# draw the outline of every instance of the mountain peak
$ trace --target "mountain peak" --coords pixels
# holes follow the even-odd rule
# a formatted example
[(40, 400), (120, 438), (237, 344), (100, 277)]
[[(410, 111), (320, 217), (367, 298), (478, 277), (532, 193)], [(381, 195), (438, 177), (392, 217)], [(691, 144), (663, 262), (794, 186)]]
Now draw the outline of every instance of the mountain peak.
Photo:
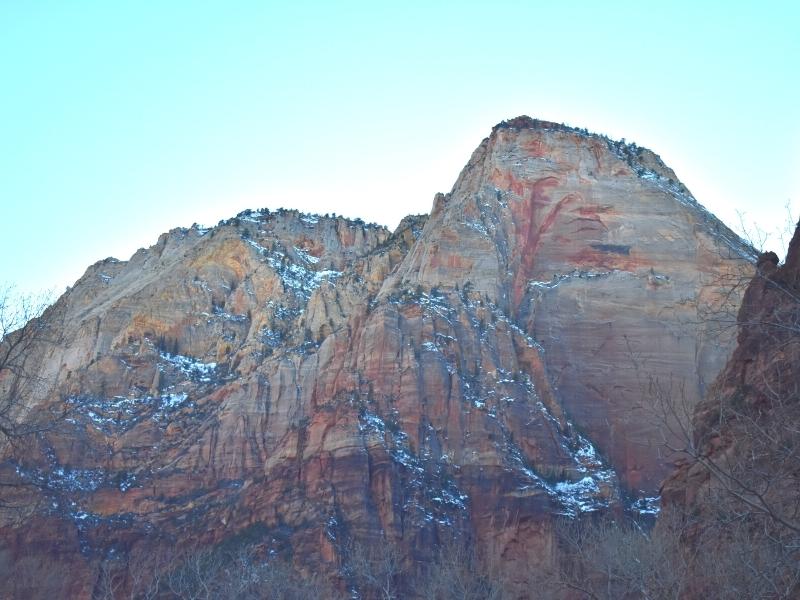
[[(683, 393), (694, 403), (725, 362), (733, 345), (730, 331), (712, 340), (701, 311), (738, 298), (720, 282), (753, 267), (745, 256), (721, 253), (734, 234), (696, 204), (662, 163), (646, 152), (562, 125), (522, 116), (499, 123), (473, 154), (449, 195), (437, 195), (431, 215), (406, 217), (394, 232), (362, 222), (287, 211), (246, 211), (211, 228), (176, 229), (128, 260), (97, 263), (56, 305), (58, 340), (29, 358), (29, 367), (49, 382), (30, 403), (70, 418), (38, 437), (9, 470), (32, 490), (29, 505), (44, 507), (28, 521), (0, 524), (3, 539), (24, 540), (11, 553), (27, 561), (31, 551), (51, 553), (53, 539), (75, 539), (75, 546), (36, 563), (66, 562), (70, 574), (49, 597), (84, 597), (104, 557), (145, 555), (161, 546), (205, 547), (253, 535), (268, 553), (277, 539), (314, 569), (335, 578), (342, 574), (352, 539), (371, 548), (393, 542), (410, 563), (426, 561), (427, 543), (454, 531), (503, 557), (510, 569), (545, 560), (553, 516), (609, 510), (656, 510), (659, 483), (669, 467), (656, 441), (670, 434), (651, 419), (653, 399), (643, 396), (641, 379), (684, 377)], [(549, 134), (550, 130), (576, 131), (578, 136)]]
[(563, 124), (559, 124), (551, 121), (537, 119), (526, 115), (521, 115), (513, 118), (501, 121), (492, 128), (493, 133), (499, 130), (506, 129), (547, 129), (572, 130), (574, 129)]

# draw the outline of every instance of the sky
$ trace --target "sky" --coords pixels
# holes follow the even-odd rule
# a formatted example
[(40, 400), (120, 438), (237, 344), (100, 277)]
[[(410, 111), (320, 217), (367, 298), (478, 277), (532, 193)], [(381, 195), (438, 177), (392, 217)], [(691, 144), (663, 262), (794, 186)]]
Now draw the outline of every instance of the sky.
[(154, 244), (160, 232), (194, 223), (212, 225), (247, 208), (288, 208), (358, 217), (394, 228), (405, 214), (429, 212), (435, 192), (448, 191), (473, 150), (498, 121), (523, 114), (576, 126), (648, 147), (660, 155), (701, 203), (733, 227), (740, 221), (770, 233), (786, 224), (787, 204), (800, 205), (800, 34), (800, 4), (793, 2), (535, 2), (492, 1), (304, 2), (173, 0), (164, 1), (0, 0), (0, 284), (15, 284), (20, 292), (64, 291), (90, 264), (109, 256), (127, 260), (138, 248)]

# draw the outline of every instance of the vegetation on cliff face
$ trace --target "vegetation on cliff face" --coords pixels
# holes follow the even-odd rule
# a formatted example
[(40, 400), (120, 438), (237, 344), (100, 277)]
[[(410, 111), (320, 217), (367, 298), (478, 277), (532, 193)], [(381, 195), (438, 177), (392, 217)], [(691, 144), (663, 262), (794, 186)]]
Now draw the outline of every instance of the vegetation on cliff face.
[[(782, 267), (773, 253), (762, 254), (738, 314), (738, 348), (702, 403), (693, 409), (690, 423), (684, 419), (687, 408), (679, 386), (669, 388), (651, 381), (651, 391), (659, 397), (663, 418), (676, 428), (683, 445), (664, 449), (682, 454), (679, 466), (662, 487), (664, 509), (658, 518), (605, 514), (563, 519), (557, 523), (551, 563), (529, 565), (529, 571), (511, 578), (500, 557), (477, 553), (465, 530), (437, 544), (438, 549), (424, 562), (412, 562), (388, 539), (368, 547), (352, 540), (341, 555), (339, 586), (289, 563), (260, 545), (230, 544), (212, 549), (149, 556), (121, 567), (113, 562), (102, 563), (95, 598), (236, 598), (290, 598), (327, 597), (459, 599), (544, 598), (765, 598), (795, 598), (800, 590), (800, 362), (800, 237), (797, 233)], [(363, 428), (383, 431), (386, 426), (378, 417), (364, 413)]]
[[(18, 498), (35, 507), (23, 516), (0, 512), (0, 570), (28, 575), (4, 580), (10, 594), (28, 597), (181, 597), (269, 595), (283, 582), (298, 594), (359, 594), (363, 598), (424, 597), (500, 597), (614, 593), (653, 596), (655, 589), (684, 590), (691, 580), (663, 571), (645, 578), (645, 570), (664, 565), (680, 545), (646, 526), (659, 509), (659, 483), (672, 468), (659, 443), (680, 441), (665, 423), (651, 419), (657, 403), (642, 390), (641, 366), (658, 381), (676, 372), (684, 376), (686, 400), (693, 407), (730, 356), (734, 340), (730, 331), (717, 332), (701, 315), (740, 300), (721, 280), (753, 271), (748, 248), (698, 204), (655, 154), (580, 131), (522, 118), (504, 123), (479, 145), (450, 194), (437, 196), (430, 216), (406, 218), (395, 232), (359, 221), (287, 211), (247, 211), (213, 228), (174, 229), (126, 262), (109, 259), (95, 264), (48, 312), (59, 336), (28, 355), (46, 386), (25, 392), (24, 401), (42, 414), (64, 414), (57, 427), (31, 431), (23, 451), (6, 451), (1, 465)], [(614, 529), (600, 514), (638, 517), (639, 524)], [(692, 526), (676, 520), (676, 532)]]

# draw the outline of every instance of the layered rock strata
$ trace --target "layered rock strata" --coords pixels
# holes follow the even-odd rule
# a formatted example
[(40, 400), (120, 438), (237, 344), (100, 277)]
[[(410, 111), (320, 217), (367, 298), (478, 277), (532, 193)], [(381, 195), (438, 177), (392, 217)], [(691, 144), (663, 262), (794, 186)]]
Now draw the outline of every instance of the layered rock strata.
[[(28, 406), (66, 409), (58, 426), (36, 435), (27, 453), (9, 454), (4, 469), (19, 483), (14, 492), (42, 500), (27, 515), (7, 514), (3, 526), (4, 558), (8, 564), (61, 565), (67, 570), (45, 593), (90, 597), (103, 561), (125, 560), (164, 544), (209, 545), (248, 532), (331, 573), (339, 572), (345, 542), (396, 543), (409, 558), (418, 557), (446, 531), (457, 530), (474, 539), (481, 550), (513, 566), (548, 560), (552, 517), (605, 509), (655, 511), (659, 485), (670, 467), (660, 447), (669, 430), (656, 418), (651, 383), (678, 379), (688, 402), (695, 403), (730, 355), (733, 340), (702, 317), (738, 301), (728, 282), (751, 268), (750, 250), (696, 201), (654, 153), (579, 130), (523, 117), (499, 124), (477, 148), (449, 194), (436, 196), (430, 216), (407, 217), (394, 232), (358, 221), (286, 211), (247, 211), (213, 228), (175, 229), (125, 262), (109, 259), (95, 264), (43, 317), (62, 334), (36, 356), (43, 385), (30, 392)], [(42, 580), (14, 589), (29, 596), (44, 595)]]

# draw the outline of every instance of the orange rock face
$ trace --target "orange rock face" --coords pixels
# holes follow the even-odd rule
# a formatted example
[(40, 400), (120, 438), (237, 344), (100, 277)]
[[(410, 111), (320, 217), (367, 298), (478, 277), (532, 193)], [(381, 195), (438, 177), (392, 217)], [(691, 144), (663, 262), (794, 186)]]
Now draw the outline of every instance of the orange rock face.
[[(653, 153), (553, 124), (521, 118), (497, 126), (476, 150), (449, 195), (437, 195), (430, 217), (408, 217), (395, 232), (359, 222), (287, 212), (247, 212), (210, 230), (173, 230), (125, 263), (109, 259), (93, 265), (45, 316), (62, 329), (64, 342), (40, 352), (40, 373), (53, 384), (30, 395), (32, 404), (69, 408), (65, 422), (38, 437), (24, 456), (10, 454), (5, 467), (45, 501), (23, 519), (6, 517), (2, 531), (11, 564), (38, 552), (68, 569), (55, 591), (77, 598), (91, 595), (100, 562), (166, 544), (213, 544), (257, 527), (267, 544), (278, 540), (308, 564), (336, 573), (346, 540), (389, 540), (416, 558), (447, 529), (467, 532), (483, 550), (511, 565), (548, 561), (552, 515), (625, 508), (635, 501), (655, 497), (669, 466), (658, 448), (665, 433), (652, 414), (647, 378), (679, 378), (693, 403), (729, 357), (732, 339), (710, 336), (699, 315), (730, 298), (724, 279), (752, 267), (746, 247), (723, 225), (706, 213)], [(45, 549), (57, 532), (67, 532), (56, 555)], [(33, 585), (25, 590), (30, 597), (46, 594)]]

